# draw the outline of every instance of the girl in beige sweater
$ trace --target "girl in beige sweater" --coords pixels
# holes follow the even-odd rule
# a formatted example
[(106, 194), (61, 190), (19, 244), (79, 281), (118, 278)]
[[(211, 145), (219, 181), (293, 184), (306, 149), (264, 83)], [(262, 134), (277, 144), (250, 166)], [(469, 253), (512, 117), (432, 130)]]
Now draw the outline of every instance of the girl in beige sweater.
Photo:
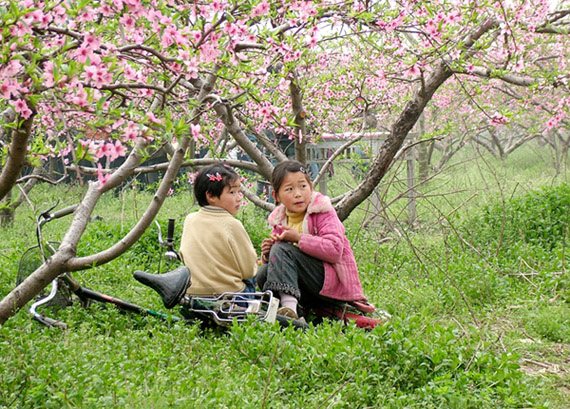
[(242, 200), (240, 189), (240, 176), (227, 165), (217, 164), (202, 169), (195, 178), (194, 187), (194, 196), (200, 207), (199, 211), (189, 214), (185, 219), (181, 241), (180, 253), (182, 260), (191, 272), (191, 285), (187, 291), (188, 295), (201, 296), (212, 296), (227, 292), (255, 292), (254, 276), (256, 271), (258, 258), (253, 245), (242, 223), (234, 217), (239, 210)]

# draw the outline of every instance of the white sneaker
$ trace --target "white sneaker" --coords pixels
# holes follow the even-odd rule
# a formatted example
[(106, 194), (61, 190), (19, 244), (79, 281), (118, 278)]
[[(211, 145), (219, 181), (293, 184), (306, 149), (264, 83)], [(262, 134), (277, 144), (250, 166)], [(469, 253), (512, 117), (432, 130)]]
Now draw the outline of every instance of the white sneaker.
[(299, 317), (297, 313), (291, 308), (286, 306), (283, 306), (277, 310), (277, 314), (285, 317), (290, 318), (297, 320), (299, 319)]

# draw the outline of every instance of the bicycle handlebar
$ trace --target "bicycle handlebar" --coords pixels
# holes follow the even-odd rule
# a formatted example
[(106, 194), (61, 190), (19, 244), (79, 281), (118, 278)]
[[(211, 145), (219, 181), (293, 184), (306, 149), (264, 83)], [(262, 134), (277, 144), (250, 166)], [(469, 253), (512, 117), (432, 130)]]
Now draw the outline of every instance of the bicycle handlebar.
[(73, 205), (57, 211), (48, 215), (50, 219), (55, 219), (60, 218), (72, 213), (77, 209), (78, 205)]

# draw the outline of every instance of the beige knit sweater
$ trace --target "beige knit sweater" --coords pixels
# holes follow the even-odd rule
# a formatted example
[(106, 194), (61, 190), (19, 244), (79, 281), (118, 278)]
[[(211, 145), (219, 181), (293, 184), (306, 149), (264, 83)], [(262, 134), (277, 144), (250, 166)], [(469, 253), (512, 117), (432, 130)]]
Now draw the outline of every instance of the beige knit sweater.
[(253, 278), (257, 268), (257, 255), (250, 238), (241, 222), (224, 209), (212, 206), (200, 207), (198, 212), (189, 214), (185, 219), (180, 246), (180, 255), (185, 265), (189, 268), (191, 275), (191, 285), (186, 293), (190, 295), (212, 296), (225, 292), (235, 292), (244, 291), (245, 285), (242, 280)]

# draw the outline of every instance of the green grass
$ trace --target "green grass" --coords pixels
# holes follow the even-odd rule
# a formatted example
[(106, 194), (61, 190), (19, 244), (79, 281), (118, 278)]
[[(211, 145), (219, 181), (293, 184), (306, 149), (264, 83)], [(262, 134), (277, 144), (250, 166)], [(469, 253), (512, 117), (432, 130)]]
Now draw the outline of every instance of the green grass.
[[(305, 332), (281, 329), (272, 324), (251, 322), (224, 331), (128, 314), (95, 305), (85, 309), (77, 305), (52, 313), (69, 324), (68, 331), (40, 327), (23, 310), (0, 328), (0, 407), (23, 408), (48, 407), (265, 408), (565, 408), (570, 406), (570, 331), (567, 218), (570, 190), (565, 172), (556, 176), (545, 152), (530, 144), (501, 161), (465, 149), (444, 172), (418, 187), (418, 218), (413, 226), (407, 225), (407, 199), (401, 198), (374, 215), (370, 203), (364, 203), (344, 222), (358, 261), (363, 285), (370, 301), (393, 314), (392, 321), (369, 332), (335, 322), (322, 324)], [(90, 288), (164, 312), (157, 295), (130, 277), (135, 269), (155, 270), (160, 250), (156, 242), (156, 226), (152, 225), (137, 244), (119, 259), (101, 267), (73, 274)], [(125, 234), (141, 215), (151, 195), (130, 189), (117, 197), (105, 197), (94, 212), (104, 218), (90, 224), (78, 248), (80, 255), (103, 249)], [(33, 216), (29, 208), (21, 208), (12, 229), (1, 229), (0, 267), (0, 297), (12, 290), (21, 253), (35, 241)], [(176, 218), (176, 237), (180, 237), (184, 216), (193, 208), (189, 193), (183, 189), (168, 198), (157, 219), (165, 229), (167, 218)], [(74, 203), (82, 196), (80, 188), (42, 187), (30, 195), (37, 211), (49, 207), (55, 192), (66, 201), (58, 207)], [(264, 213), (248, 206), (239, 215), (257, 247), (267, 232)], [(394, 169), (379, 188), (381, 203), (389, 203), (406, 188), (404, 168)], [(355, 182), (350, 169), (339, 165), (328, 187), (332, 197)], [(46, 234), (58, 240), (70, 220), (60, 220), (46, 227)]]

